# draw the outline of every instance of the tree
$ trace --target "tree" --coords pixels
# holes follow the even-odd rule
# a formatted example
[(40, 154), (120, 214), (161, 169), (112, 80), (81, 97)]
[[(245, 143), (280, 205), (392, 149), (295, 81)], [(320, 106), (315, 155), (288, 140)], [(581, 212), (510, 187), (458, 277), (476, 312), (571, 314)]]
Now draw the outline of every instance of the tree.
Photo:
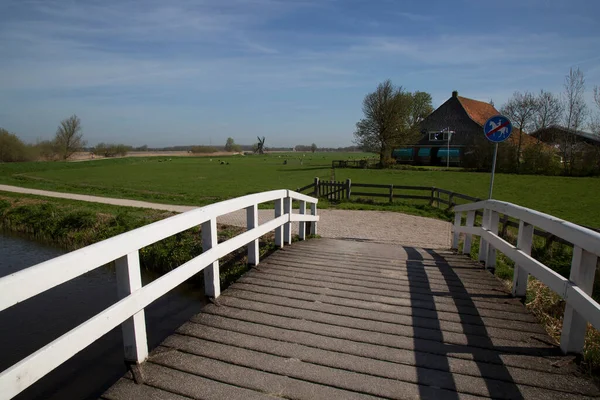
[(591, 130), (596, 136), (600, 137), (600, 88), (599, 86), (595, 86), (593, 90), (593, 96), (594, 102), (597, 108), (596, 113), (593, 118), (590, 126)]
[(555, 125), (559, 125), (563, 112), (563, 105), (559, 97), (556, 96), (552, 93), (541, 90), (536, 99), (537, 103), (537, 107), (533, 121), (533, 126), (535, 130), (543, 129)]
[(394, 146), (407, 143), (414, 138), (414, 126), (410, 124), (414, 122), (412, 111), (412, 95), (401, 88), (397, 87), (388, 79), (378, 85), (375, 91), (366, 95), (363, 101), (363, 109), (364, 117), (356, 124), (355, 143), (364, 150), (380, 153), (380, 166), (384, 167), (391, 163), (391, 153)]
[(13, 162), (26, 161), (30, 160), (30, 153), (27, 145), (25, 144), (15, 135), (0, 127), (0, 162)]
[(86, 143), (82, 138), (83, 137), (81, 123), (80, 119), (75, 115), (73, 115), (66, 119), (62, 120), (56, 132), (55, 138), (54, 140), (58, 151), (63, 160), (67, 159), (76, 152), (82, 150)]
[(236, 146), (236, 145), (233, 138), (229, 137), (226, 142), (225, 147), (225, 151), (229, 152), (234, 151), (234, 146)]
[(501, 109), (502, 114), (509, 118), (514, 126), (518, 129), (518, 135), (517, 150), (515, 154), (515, 165), (517, 174), (520, 170), (522, 147), (522, 140), (524, 132), (530, 131), (533, 125), (535, 114), (538, 108), (537, 100), (534, 95), (529, 92), (522, 93), (516, 92)]
[(412, 129), (418, 129), (419, 124), (428, 116), (434, 111), (432, 104), (432, 97), (429, 93), (417, 91), (412, 94), (412, 99), (411, 110), (409, 118), (409, 124)]
[(311, 147), (311, 152), (314, 153), (315, 153), (317, 149), (317, 145), (314, 143), (312, 143), (310, 149)]
[(568, 132), (556, 138), (563, 160), (564, 174), (572, 174), (577, 145), (578, 144), (576, 132), (583, 124), (585, 120), (587, 112), (586, 104), (584, 99), (585, 85), (585, 80), (583, 72), (578, 67), (575, 71), (571, 68), (568, 75), (565, 76), (564, 91), (563, 95), (565, 112), (564, 115), (564, 122)]

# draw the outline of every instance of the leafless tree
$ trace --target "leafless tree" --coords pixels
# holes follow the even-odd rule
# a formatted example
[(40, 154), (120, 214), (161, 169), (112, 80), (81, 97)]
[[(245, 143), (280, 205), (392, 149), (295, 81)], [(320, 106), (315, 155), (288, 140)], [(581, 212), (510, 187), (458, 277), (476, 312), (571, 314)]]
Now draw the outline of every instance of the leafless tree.
[(554, 142), (558, 143), (563, 160), (563, 166), (565, 174), (571, 174), (575, 159), (576, 149), (578, 144), (576, 132), (583, 126), (587, 115), (587, 107), (584, 99), (585, 85), (585, 80), (583, 72), (578, 67), (575, 71), (571, 68), (568, 75), (565, 77), (564, 90), (563, 94), (565, 111), (564, 116), (564, 121), (567, 132), (556, 138)]
[(518, 135), (518, 140), (515, 164), (517, 173), (519, 172), (521, 163), (522, 143), (523, 135), (530, 131), (533, 126), (535, 114), (538, 108), (538, 104), (536, 98), (532, 93), (528, 92), (523, 93), (519, 92), (515, 92), (505, 105), (501, 109), (502, 114), (509, 118), (514, 126), (519, 130), (515, 133)]
[(385, 168), (391, 161), (391, 154), (393, 147), (410, 142), (414, 137), (414, 132), (411, 126), (412, 96), (409, 92), (404, 91), (402, 87), (397, 87), (388, 79), (378, 85), (375, 91), (366, 95), (363, 101), (363, 109), (364, 117), (356, 124), (355, 143), (365, 150), (379, 153), (381, 166)]
[(84, 147), (86, 143), (83, 139), (82, 127), (80, 119), (75, 115), (61, 121), (59, 126), (57, 129), (54, 141), (57, 149), (61, 157), (65, 160), (69, 158), (70, 156)]
[(600, 88), (599, 86), (595, 86), (593, 90), (593, 98), (597, 109), (595, 114), (591, 122), (591, 130), (596, 136), (600, 137)]
[(559, 97), (550, 92), (545, 91), (542, 89), (537, 97), (537, 109), (534, 118), (534, 129), (537, 130), (546, 128), (553, 125), (557, 125), (560, 123), (563, 113), (564, 107)]

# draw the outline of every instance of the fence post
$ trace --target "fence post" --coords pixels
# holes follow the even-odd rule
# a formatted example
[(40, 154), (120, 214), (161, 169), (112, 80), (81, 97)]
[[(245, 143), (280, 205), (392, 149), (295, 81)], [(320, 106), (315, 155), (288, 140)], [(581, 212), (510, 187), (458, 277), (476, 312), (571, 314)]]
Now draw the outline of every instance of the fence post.
[[(125, 360), (130, 362), (141, 363), (148, 357), (148, 350), (144, 308), (122, 323), (121, 327), (124, 347)], [(122, 299), (126, 297), (137, 290), (141, 289), (142, 285), (139, 258), (139, 253), (137, 250), (120, 258), (115, 261), (116, 268), (117, 288), (118, 298)]]
[[(486, 261), (488, 243), (487, 242), (482, 235), (480, 238), (479, 252), (478, 259), (480, 261)], [(489, 226), (490, 210), (486, 208), (484, 208), (482, 219), (482, 223), (481, 226), (483, 230), (488, 229)]]
[[(472, 242), (472, 235), (471, 233), (467, 233), (465, 237), (465, 239), (463, 247), (463, 254), (470, 254), (471, 250)], [(476, 213), (475, 209), (471, 211), (468, 211), (467, 215), (466, 224), (467, 227), (473, 227), (475, 219)]]
[(437, 190), (437, 208), (440, 208), (440, 192), (441, 191)]
[[(291, 222), (287, 222), (284, 226), (284, 242), (289, 245), (293, 242), (292, 241)], [(292, 201), (291, 196), (290, 198), (288, 194), (288, 197), (284, 198), (284, 214), (288, 215), (288, 218), (291, 218), (292, 210)]]
[(346, 181), (346, 196), (349, 201), (351, 198), (351, 179), (348, 178)]
[(433, 206), (434, 202), (434, 198), (436, 189), (437, 188), (433, 187), (431, 189), (431, 195), (430, 206)]
[[(579, 353), (583, 350), (587, 325), (587, 321), (568, 303), (567, 299), (563, 321), (563, 326), (561, 336), (561, 342), (560, 346), (563, 353)], [(587, 294), (591, 295), (593, 287), (594, 279), (597, 263), (597, 257), (595, 254), (588, 252), (577, 246), (574, 246), (571, 270), (569, 280), (576, 285)]]
[[(301, 240), (305, 240), (306, 238), (306, 221), (300, 221), (299, 224), (299, 239)], [(306, 213), (306, 202), (300, 199), (299, 204), (299, 214), (301, 215), (305, 215)]]
[[(317, 235), (317, 223), (316, 221), (312, 221), (311, 226), (311, 235)], [(311, 215), (316, 216), (317, 214), (317, 204), (315, 203), (311, 203)]]
[(314, 182), (314, 196), (318, 198), (319, 196), (319, 178), (317, 177), (315, 177)]
[(451, 192), (449, 195), (449, 199), (448, 210), (452, 208), (453, 208), (454, 204), (453, 203), (454, 192)]
[[(259, 264), (259, 239), (255, 239), (248, 244), (248, 264), (254, 266)], [(246, 208), (247, 226), (247, 230), (250, 230), (258, 226), (258, 211), (257, 204), (255, 204)]]
[(458, 248), (460, 234), (457, 229), (461, 226), (462, 220), (462, 212), (455, 212), (455, 215), (453, 228), (453, 232), (452, 247), (450, 248), (457, 250)]
[(393, 184), (391, 184), (389, 188), (389, 202), (392, 203), (393, 203)]
[[(282, 226), (280, 226), (275, 229), (275, 243), (276, 247), (278, 247), (282, 248), (284, 244), (283, 239), (283, 231)], [(274, 214), (275, 218), (282, 216), (283, 212), (283, 199), (281, 198), (276, 200), (275, 201), (275, 207)]]
[[(485, 262), (486, 269), (491, 270), (492, 273), (494, 273), (496, 266), (496, 248), (488, 243), (487, 246), (487, 256)], [(489, 226), (488, 230), (492, 233), (496, 235), (498, 234), (499, 222), (499, 213), (495, 211), (490, 211), (490, 215)]]
[[(216, 299), (220, 294), (220, 285), (219, 264), (218, 260), (213, 263), (204, 269), (205, 295)], [(217, 227), (216, 218), (212, 218), (201, 225), (202, 239), (202, 248), (204, 252), (214, 247), (218, 244), (217, 237)]]
[[(517, 242), (517, 248), (526, 254), (531, 256), (531, 251), (534, 232), (534, 226), (520, 220)], [(512, 295), (516, 297), (526, 297), (526, 292), (529, 273), (517, 264), (515, 264), (513, 274), (513, 282)]]

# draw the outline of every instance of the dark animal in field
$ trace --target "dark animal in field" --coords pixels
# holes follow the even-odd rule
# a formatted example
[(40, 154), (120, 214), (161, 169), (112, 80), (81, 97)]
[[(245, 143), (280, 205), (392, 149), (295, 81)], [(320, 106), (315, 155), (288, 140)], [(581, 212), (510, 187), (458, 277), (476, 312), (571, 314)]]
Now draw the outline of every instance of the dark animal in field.
[(225, 162), (224, 161), (220, 161), (221, 166), (222, 165), (225, 165)]
[(287, 160), (284, 160), (283, 165), (287, 165)]

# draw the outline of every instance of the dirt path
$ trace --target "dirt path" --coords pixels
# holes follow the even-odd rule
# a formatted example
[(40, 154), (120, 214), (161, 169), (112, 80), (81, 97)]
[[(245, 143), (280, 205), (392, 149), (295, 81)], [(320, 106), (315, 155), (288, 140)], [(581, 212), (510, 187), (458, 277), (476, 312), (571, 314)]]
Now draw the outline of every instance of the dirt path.
[[(408, 215), (396, 212), (323, 209), (318, 211), (321, 219), (318, 228), (318, 234), (323, 237), (391, 243), (432, 248), (450, 248), (451, 225), (447, 222), (429, 218)], [(28, 194), (131, 207), (147, 208), (177, 212), (184, 212), (197, 208), (193, 206), (184, 206), (154, 203), (133, 200), (48, 191), (5, 185), (0, 185), (0, 191)], [(244, 209), (218, 217), (218, 223), (246, 227), (246, 218)], [(259, 210), (259, 223), (263, 223), (273, 218), (273, 210)], [(294, 234), (298, 229), (298, 223), (293, 223)]]

